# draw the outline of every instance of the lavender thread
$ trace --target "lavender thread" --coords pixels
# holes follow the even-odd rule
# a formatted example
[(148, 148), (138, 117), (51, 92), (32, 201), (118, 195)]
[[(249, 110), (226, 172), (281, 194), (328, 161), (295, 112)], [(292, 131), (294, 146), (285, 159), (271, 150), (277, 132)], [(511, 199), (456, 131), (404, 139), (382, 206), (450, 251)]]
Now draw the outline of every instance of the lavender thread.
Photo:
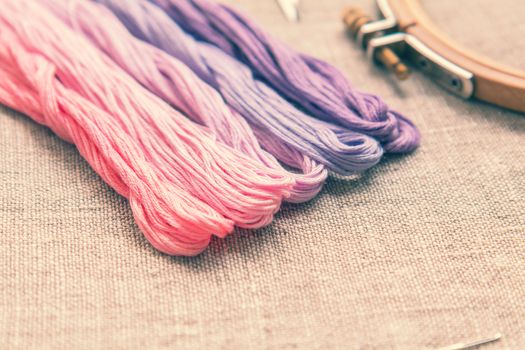
[(311, 115), (332, 122), (336, 122), (347, 127), (380, 139), (387, 152), (403, 153), (412, 151), (419, 145), (420, 135), (413, 123), (399, 113), (390, 109), (378, 96), (356, 91), (340, 71), (328, 63), (304, 54), (298, 53), (285, 44), (273, 38), (242, 14), (228, 6), (205, 0), (149, 0), (162, 8), (186, 31), (193, 35), (198, 39), (215, 45), (232, 56), (248, 65), (257, 75), (262, 77), (279, 92), (300, 106)]

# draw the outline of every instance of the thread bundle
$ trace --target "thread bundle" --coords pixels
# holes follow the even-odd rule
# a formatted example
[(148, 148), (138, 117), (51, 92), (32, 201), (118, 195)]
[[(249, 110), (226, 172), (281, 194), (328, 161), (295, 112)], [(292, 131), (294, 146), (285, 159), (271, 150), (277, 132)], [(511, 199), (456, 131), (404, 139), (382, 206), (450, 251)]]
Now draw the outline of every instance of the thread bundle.
[(283, 43), (273, 38), (242, 14), (227, 6), (207, 0), (149, 0), (163, 9), (185, 30), (201, 40), (214, 44), (223, 51), (249, 65), (252, 70), (262, 77), (283, 95), (292, 100), (313, 115), (326, 120), (337, 122), (352, 129), (379, 138), (387, 152), (403, 153), (413, 151), (419, 143), (420, 135), (418, 131), (410, 121), (398, 113), (392, 110), (377, 96), (356, 91), (342, 73), (328, 63), (297, 52)]
[[(272, 142), (284, 143), (298, 152), (328, 167), (333, 171), (345, 175), (353, 174), (371, 167), (379, 161), (382, 155), (382, 149), (376, 140), (365, 135), (317, 120), (302, 113), (265, 84), (254, 79), (250, 70), (240, 63), (210, 45), (200, 44), (183, 32), (157, 7), (145, 1), (122, 1), (104, 0), (100, 2), (109, 7), (136, 36), (147, 41), (153, 38), (163, 38), (160, 44), (156, 41), (152, 43), (176, 57), (193, 69), (200, 77), (219, 91), (227, 103), (235, 109), (254, 126), (260, 129), (257, 134), (262, 136), (268, 133), (274, 136)], [(68, 17), (83, 18), (71, 10)], [(128, 59), (125, 65), (136, 64), (134, 60)], [(135, 51), (144, 57), (144, 50)], [(263, 144), (268, 144), (270, 140), (265, 140)]]
[[(41, 0), (40, 2), (77, 32), (82, 33), (95, 45), (103, 51), (116, 63), (144, 86), (180, 110), (195, 121), (209, 127), (220, 141), (237, 149), (267, 166), (286, 172), (274, 156), (262, 149), (252, 129), (258, 127), (249, 125), (239, 114), (227, 106), (217, 91), (201, 80), (184, 64), (160, 50), (133, 37), (113, 14), (104, 6), (81, 0)], [(327, 171), (322, 166), (278, 139), (271, 137), (261, 129), (256, 132), (266, 145), (274, 143), (273, 152), (279, 159), (288, 165), (304, 171), (305, 175), (289, 173), (295, 180), (295, 185), (287, 201), (304, 202), (315, 196), (320, 190), (327, 176)], [(136, 2), (126, 2), (126, 6), (132, 9)]]
[(234, 225), (252, 228), (267, 225), (280, 205), (282, 198), (288, 195), (293, 182), (286, 174), (262, 166), (238, 152), (216, 141), (208, 130), (198, 127), (143, 88), (81, 37), (72, 32), (59, 20), (33, 1), (21, 0), (16, 2), (2, 1), (0, 45), (2, 52), (2, 103), (32, 116), (36, 121), (49, 126), (62, 138), (75, 143), (85, 158), (104, 179), (121, 194), (129, 198), (133, 213), (140, 227), (157, 248), (169, 254), (196, 254), (205, 248), (212, 234), (223, 236), (230, 232)]
[[(344, 175), (356, 173), (375, 165), (382, 157), (383, 147), (392, 152), (410, 151), (416, 146), (420, 135), (408, 120), (387, 108), (379, 99), (355, 93), (353, 102), (367, 113), (353, 106), (351, 118), (346, 114), (333, 115), (328, 108), (335, 108), (334, 98), (323, 102), (323, 112), (311, 113), (324, 120), (315, 119), (298, 109), (258, 77), (262, 75), (245, 57), (241, 61), (229, 55), (235, 52), (199, 41), (182, 30), (158, 5), (179, 21), (191, 22), (190, 17), (180, 20), (172, 12), (194, 15), (191, 11), (206, 2), (179, 0), (148, 1), (94, 0), (102, 5), (82, 0), (0, 0), (3, 9), (0, 15), (0, 102), (25, 113), (38, 122), (48, 126), (63, 139), (76, 145), (82, 155), (109, 185), (129, 200), (137, 224), (155, 247), (168, 254), (194, 255), (206, 248), (212, 235), (223, 237), (232, 231), (234, 226), (256, 228), (269, 224), (283, 201), (303, 202), (318, 194), (327, 175), (325, 167)], [(217, 41), (231, 42), (218, 28), (205, 27)], [(271, 86), (293, 100), (290, 86), (276, 81), (282, 87)], [(309, 100), (318, 95), (305, 93), (300, 107), (308, 111)], [(325, 78), (333, 74), (328, 65), (319, 61), (317, 67), (326, 71)], [(330, 88), (344, 87), (348, 82), (334, 79)], [(302, 172), (298, 174), (282, 167), (278, 161)], [(177, 12), (176, 3), (189, 12)], [(353, 93), (348, 84), (345, 94)], [(217, 17), (224, 19), (224, 13), (219, 11)], [(300, 89), (296, 87), (293, 94), (300, 95)], [(202, 24), (202, 16), (194, 20)]]

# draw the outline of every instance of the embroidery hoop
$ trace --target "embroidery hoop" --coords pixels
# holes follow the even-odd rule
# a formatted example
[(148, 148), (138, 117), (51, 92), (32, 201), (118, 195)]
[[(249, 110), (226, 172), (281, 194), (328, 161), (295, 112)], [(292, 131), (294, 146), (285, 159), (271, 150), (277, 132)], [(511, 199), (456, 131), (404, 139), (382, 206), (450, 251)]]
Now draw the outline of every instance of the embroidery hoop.
[(425, 12), (419, 0), (376, 0), (382, 19), (372, 22), (364, 13), (351, 9), (344, 13), (343, 20), (354, 35), (359, 45), (363, 47), (372, 60), (381, 62), (402, 79), (406, 77), (405, 67), (400, 58), (409, 61), (447, 90), (465, 99), (474, 98), (517, 111), (525, 112), (525, 73), (492, 60), (463, 47), (450, 38), (434, 24)]

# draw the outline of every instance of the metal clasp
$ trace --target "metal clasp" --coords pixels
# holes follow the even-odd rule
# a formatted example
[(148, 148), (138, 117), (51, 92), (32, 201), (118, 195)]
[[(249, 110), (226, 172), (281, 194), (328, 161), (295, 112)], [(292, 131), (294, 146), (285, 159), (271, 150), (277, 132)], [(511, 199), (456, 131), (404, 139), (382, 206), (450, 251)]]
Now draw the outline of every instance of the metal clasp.
[(474, 92), (474, 74), (446, 59), (431, 49), (417, 38), (407, 33), (399, 32), (397, 20), (389, 5), (387, 0), (376, 0), (382, 19), (375, 21), (371, 21), (368, 16), (361, 11), (354, 8), (347, 11), (344, 16), (344, 21), (350, 31), (354, 36), (358, 44), (366, 50), (368, 55), (371, 59), (384, 65), (390, 70), (395, 72), (397, 77), (403, 79), (408, 76), (408, 71), (399, 68), (402, 61), (398, 56), (410, 62), (430, 76), (440, 85), (449, 91), (464, 98), (470, 98)]

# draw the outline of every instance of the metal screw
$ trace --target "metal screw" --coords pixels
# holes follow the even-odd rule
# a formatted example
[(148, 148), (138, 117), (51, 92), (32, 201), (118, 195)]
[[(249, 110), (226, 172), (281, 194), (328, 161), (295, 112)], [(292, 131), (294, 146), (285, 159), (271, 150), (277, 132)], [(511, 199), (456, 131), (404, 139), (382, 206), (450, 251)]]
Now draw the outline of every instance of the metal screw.
[[(389, 71), (394, 73), (399, 80), (404, 80), (408, 78), (410, 73), (409, 69), (392, 49), (384, 47), (378, 50), (375, 55), (375, 59), (382, 63)], [(357, 7), (349, 7), (343, 11), (343, 22), (351, 35), (355, 38), (361, 27), (367, 23), (371, 22), (371, 18), (361, 9)]]

